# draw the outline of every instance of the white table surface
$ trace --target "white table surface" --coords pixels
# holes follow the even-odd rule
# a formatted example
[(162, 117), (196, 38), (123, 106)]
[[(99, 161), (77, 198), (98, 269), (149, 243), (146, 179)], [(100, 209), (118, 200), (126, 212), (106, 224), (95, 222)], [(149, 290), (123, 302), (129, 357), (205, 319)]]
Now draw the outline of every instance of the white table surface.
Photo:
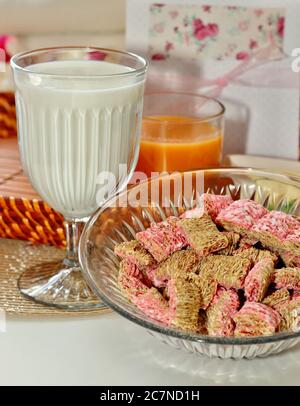
[(158, 341), (141, 328), (113, 313), (82, 318), (75, 317), (51, 318), (47, 317), (41, 318), (7, 318), (7, 333), (0, 333), (0, 385), (181, 385), (300, 385), (300, 345), (282, 354), (263, 359), (247, 360), (222, 360), (196, 356), (170, 348)]

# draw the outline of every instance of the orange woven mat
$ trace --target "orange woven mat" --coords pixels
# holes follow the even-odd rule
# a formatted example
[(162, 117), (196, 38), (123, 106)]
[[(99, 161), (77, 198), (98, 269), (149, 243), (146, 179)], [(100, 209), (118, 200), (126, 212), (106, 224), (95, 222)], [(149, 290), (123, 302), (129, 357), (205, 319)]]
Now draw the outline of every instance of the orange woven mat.
[(16, 137), (11, 137), (6, 139), (0, 139), (0, 237), (27, 240), (40, 243), (53, 245), (60, 248), (65, 248), (65, 234), (62, 215), (54, 211), (45, 203), (40, 200), (38, 195), (33, 189), (23, 172), (19, 158), (17, 141)]

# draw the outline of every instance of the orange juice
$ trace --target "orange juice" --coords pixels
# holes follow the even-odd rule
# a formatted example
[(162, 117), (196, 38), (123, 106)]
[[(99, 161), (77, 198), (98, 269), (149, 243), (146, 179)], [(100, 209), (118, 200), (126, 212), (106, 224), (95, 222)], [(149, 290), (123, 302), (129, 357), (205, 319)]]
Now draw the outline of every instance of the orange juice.
[(149, 176), (153, 172), (160, 172), (165, 171), (169, 172), (178, 171), (183, 171), (207, 167), (216, 167), (220, 165), (221, 160), (223, 135), (221, 129), (216, 127), (210, 122), (202, 121), (196, 118), (177, 116), (153, 116), (143, 118), (142, 131), (142, 137), (139, 158), (136, 170), (144, 172)]

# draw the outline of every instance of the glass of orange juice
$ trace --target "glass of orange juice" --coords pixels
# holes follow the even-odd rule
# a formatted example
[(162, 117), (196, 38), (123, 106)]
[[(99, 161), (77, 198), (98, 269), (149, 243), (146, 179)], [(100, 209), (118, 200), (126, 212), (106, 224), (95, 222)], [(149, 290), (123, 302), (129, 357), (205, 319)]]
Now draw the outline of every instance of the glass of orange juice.
[(136, 170), (143, 172), (150, 176), (152, 172), (168, 172), (192, 170), (202, 168), (221, 166), (225, 107), (218, 100), (195, 94), (179, 93), (157, 93), (145, 95), (144, 103), (144, 111), (139, 159)]

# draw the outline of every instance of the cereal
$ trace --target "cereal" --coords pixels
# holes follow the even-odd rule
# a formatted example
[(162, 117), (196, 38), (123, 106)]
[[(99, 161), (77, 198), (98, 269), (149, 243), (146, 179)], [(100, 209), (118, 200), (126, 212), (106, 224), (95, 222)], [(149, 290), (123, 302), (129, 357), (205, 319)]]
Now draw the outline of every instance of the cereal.
[(251, 234), (265, 245), (265, 246), (273, 248), (282, 248), (285, 243), (286, 237), (291, 234), (295, 227), (299, 227), (299, 222), (290, 215), (282, 212), (276, 211), (269, 212), (254, 225), (251, 230)]
[(275, 333), (280, 323), (281, 318), (278, 312), (265, 304), (252, 302), (246, 302), (239, 312), (234, 315), (233, 319), (236, 324), (234, 335), (238, 337), (249, 336), (259, 336), (270, 335)]
[(200, 308), (206, 310), (216, 293), (218, 284), (214, 274), (212, 270), (207, 263), (207, 262), (203, 261), (200, 268), (200, 273), (197, 275), (193, 274), (191, 279), (198, 287), (200, 291), (201, 301)]
[(152, 318), (165, 324), (169, 324), (170, 320), (170, 315), (168, 303), (167, 301), (156, 288), (151, 288), (145, 292), (133, 297), (132, 302), (141, 310), (147, 315)]
[(239, 250), (242, 251), (243, 249), (247, 249), (252, 247), (253, 246), (258, 242), (257, 239), (251, 238), (245, 235), (243, 236), (242, 236), (239, 242)]
[(237, 311), (240, 304), (238, 295), (233, 289), (227, 290), (223, 288), (218, 288), (217, 292), (211, 304), (207, 310), (207, 330), (209, 335), (216, 336), (232, 336), (234, 331), (234, 325), (232, 317)]
[(199, 271), (200, 261), (199, 257), (194, 250), (181, 250), (183, 251), (178, 251), (174, 253), (166, 260), (164, 262), (160, 263), (155, 272), (155, 278), (161, 281), (168, 281), (172, 277), (178, 274), (184, 274), (188, 272), (193, 272), (197, 273)]
[[(185, 212), (180, 218), (171, 217), (160, 223), (151, 225), (147, 230), (137, 233), (136, 240), (119, 244), (115, 248), (115, 253), (121, 258), (118, 283), (123, 294), (147, 316), (168, 326), (195, 333), (227, 337), (235, 336), (239, 337), (271, 335), (278, 331), (299, 331), (300, 324), (300, 220), (294, 216), (276, 211), (268, 211), (256, 202), (245, 199), (233, 202), (228, 197), (205, 194), (201, 197), (201, 207)], [(273, 269), (283, 264), (287, 267)]]
[(144, 248), (140, 244), (137, 240), (133, 240), (121, 243), (115, 246), (114, 252), (121, 258), (126, 260), (127, 262), (131, 263), (141, 269), (154, 265), (156, 261), (154, 259), (150, 253)]
[(152, 224), (151, 227), (144, 231), (142, 231), (136, 234), (136, 238), (147, 251), (159, 262), (161, 262), (166, 259), (174, 252), (182, 249), (186, 244), (185, 238), (184, 237), (177, 227), (175, 221), (165, 221), (160, 223)]
[(228, 245), (227, 247), (216, 252), (216, 254), (225, 255), (232, 255), (236, 250), (239, 244), (240, 239), (240, 235), (234, 232), (223, 232), (223, 234), (225, 234), (228, 240)]
[(284, 288), (291, 289), (300, 290), (300, 268), (294, 268), (286, 267), (288, 268), (283, 268), (275, 270), (275, 279), (274, 279), (276, 286), (277, 289)]
[(251, 261), (245, 258), (240, 258), (237, 256), (231, 256), (218, 255), (214, 256), (210, 256), (204, 259), (201, 264), (201, 270), (206, 268), (211, 270), (211, 273), (219, 284), (227, 289), (233, 288), (236, 289), (242, 289), (244, 285), (245, 278), (251, 266)]
[(285, 240), (284, 245), (285, 249), (294, 251), (296, 255), (300, 255), (300, 222), (296, 220), (296, 224), (293, 228), (288, 234)]
[(245, 199), (235, 201), (225, 209), (222, 209), (216, 219), (217, 223), (222, 225), (227, 231), (234, 231), (238, 233), (245, 233), (248, 229), (249, 231), (259, 219), (268, 213), (266, 209), (258, 203), (254, 201)]
[(216, 195), (205, 193), (201, 195), (199, 203), (199, 207), (186, 211), (180, 218), (188, 218), (201, 217), (205, 213), (209, 215), (213, 221), (215, 220), (221, 210), (227, 207), (232, 203), (232, 199), (230, 196)]
[(300, 298), (300, 290), (294, 290), (292, 294), (292, 295), (291, 299), (294, 300), (292, 299), (296, 299)]
[(121, 289), (126, 296), (131, 300), (135, 297), (141, 294), (146, 293), (149, 288), (144, 284), (144, 277), (141, 272), (137, 270), (136, 266), (129, 264), (125, 261), (121, 261), (120, 266), (118, 278), (118, 283)]
[(282, 259), (286, 267), (300, 267), (300, 255), (296, 255), (292, 252), (288, 251), (279, 251), (280, 256)]
[(198, 218), (183, 219), (178, 222), (178, 226), (185, 237), (188, 243), (200, 256), (204, 256), (222, 249), (227, 247), (229, 242), (225, 234), (220, 232), (207, 214), (204, 214), (202, 217)]
[(282, 304), (286, 304), (290, 299), (290, 294), (288, 290), (289, 289), (283, 288), (278, 290), (277, 290), (265, 298), (262, 303), (267, 305), (275, 309), (276, 311)]
[(279, 307), (278, 310), (281, 316), (281, 320), (279, 328), (280, 331), (289, 331), (287, 330), (295, 331), (299, 331), (300, 325), (300, 298), (296, 298)]
[(264, 259), (271, 259), (275, 265), (278, 259), (278, 255), (275, 253), (271, 252), (267, 250), (261, 250), (254, 247), (250, 247), (252, 248), (248, 248), (240, 250), (240, 249), (236, 250), (233, 254), (234, 256), (238, 256), (241, 258), (246, 258), (250, 260), (253, 265), (254, 265), (258, 262)]
[(189, 282), (182, 276), (177, 275), (168, 282), (168, 286), (169, 294), (170, 298), (169, 303), (171, 319), (171, 326), (177, 327), (181, 329), (190, 331), (197, 332), (198, 328), (200, 303), (201, 301), (200, 294), (199, 290), (197, 286)]
[(274, 272), (274, 262), (268, 258), (258, 261), (255, 266), (251, 269), (246, 277), (244, 286), (246, 299), (250, 302), (259, 302), (263, 300), (265, 296), (269, 286), (272, 281), (273, 276)]

